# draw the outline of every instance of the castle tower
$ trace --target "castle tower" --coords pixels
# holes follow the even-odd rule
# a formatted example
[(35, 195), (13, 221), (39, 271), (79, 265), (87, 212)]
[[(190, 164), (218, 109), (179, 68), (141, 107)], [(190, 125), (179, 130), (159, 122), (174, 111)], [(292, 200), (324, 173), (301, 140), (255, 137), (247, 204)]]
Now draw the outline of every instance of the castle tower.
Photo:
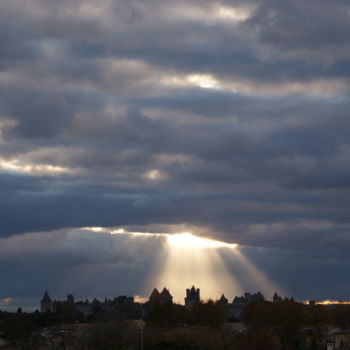
[(273, 296), (273, 302), (281, 302), (283, 301), (281, 296), (278, 295), (276, 291)]
[(226, 305), (228, 305), (228, 300), (224, 295), (223, 293), (222, 295), (218, 302), (221, 304)]
[(149, 298), (149, 302), (152, 303), (160, 302), (159, 301), (160, 294), (156, 288), (155, 287), (151, 294)]
[(159, 296), (159, 302), (162, 303), (171, 303), (173, 302), (173, 298), (169, 291), (169, 290), (164, 287), (162, 291)]
[(43, 297), (40, 302), (40, 310), (42, 313), (51, 312), (53, 311), (53, 304), (51, 299), (47, 291), (46, 290), (43, 296)]
[(195, 287), (193, 285), (191, 289), (186, 289), (185, 306), (187, 309), (191, 309), (193, 306), (194, 305), (200, 302), (200, 289), (195, 289)]
[(67, 298), (66, 302), (72, 304), (74, 304), (75, 303), (74, 298), (75, 297), (71, 294), (67, 294)]

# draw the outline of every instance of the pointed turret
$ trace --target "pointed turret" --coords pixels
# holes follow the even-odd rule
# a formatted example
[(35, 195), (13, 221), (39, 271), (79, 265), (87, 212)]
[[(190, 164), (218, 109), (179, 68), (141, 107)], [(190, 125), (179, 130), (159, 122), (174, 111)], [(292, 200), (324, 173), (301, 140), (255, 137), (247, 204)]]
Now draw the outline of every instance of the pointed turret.
[(273, 296), (273, 302), (282, 302), (283, 301), (281, 296), (278, 295), (276, 291), (275, 294)]
[(169, 291), (169, 290), (164, 287), (162, 291), (159, 296), (159, 301), (162, 303), (172, 303), (173, 298)]
[(159, 302), (159, 300), (160, 294), (156, 288), (155, 287), (151, 294), (149, 298), (149, 302), (153, 303), (155, 302)]
[(219, 303), (222, 304), (227, 305), (228, 304), (228, 300), (224, 295), (223, 293), (219, 300)]
[(51, 312), (53, 311), (53, 304), (51, 299), (47, 291), (46, 290), (41, 300), (40, 305), (40, 310), (42, 313)]
[(50, 302), (52, 301), (46, 289), (45, 292), (41, 300), (41, 302)]
[(164, 287), (161, 293), (159, 294), (162, 296), (171, 296), (169, 290)]

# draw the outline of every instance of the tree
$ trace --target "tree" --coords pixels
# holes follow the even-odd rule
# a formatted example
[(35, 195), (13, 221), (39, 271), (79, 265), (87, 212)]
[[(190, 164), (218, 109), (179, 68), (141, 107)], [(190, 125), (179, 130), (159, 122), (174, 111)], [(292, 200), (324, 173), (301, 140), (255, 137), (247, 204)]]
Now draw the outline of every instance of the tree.
[(247, 306), (243, 313), (243, 317), (244, 321), (250, 329), (272, 331), (275, 333), (279, 340), (283, 350), (293, 349), (297, 349), (300, 347), (299, 340), (300, 333), (303, 323), (303, 310), (305, 306), (292, 300), (287, 299), (280, 303), (262, 302), (253, 302)]
[(194, 305), (191, 309), (187, 311), (186, 319), (188, 323), (195, 325), (199, 325), (208, 326), (218, 327), (227, 320), (228, 313), (227, 310), (227, 306), (218, 302), (214, 303), (211, 299), (206, 303), (201, 302)]
[(184, 321), (184, 308), (180, 305), (169, 303), (155, 303), (148, 305), (148, 308), (146, 322), (152, 325), (159, 327), (167, 328), (172, 327)]
[(281, 347), (276, 335), (272, 329), (263, 329), (251, 329), (244, 333), (240, 335), (236, 336), (233, 342), (233, 348), (236, 350), (279, 350)]

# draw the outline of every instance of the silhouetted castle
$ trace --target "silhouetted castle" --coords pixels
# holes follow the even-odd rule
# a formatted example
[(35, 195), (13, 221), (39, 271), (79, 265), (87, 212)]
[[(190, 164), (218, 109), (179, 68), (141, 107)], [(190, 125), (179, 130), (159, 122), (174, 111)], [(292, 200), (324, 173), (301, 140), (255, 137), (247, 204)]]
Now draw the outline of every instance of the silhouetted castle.
[(257, 293), (253, 294), (248, 293), (244, 293), (244, 295), (240, 296), (236, 296), (231, 304), (229, 304), (228, 308), (230, 317), (237, 320), (240, 319), (240, 318), (242, 311), (249, 303), (259, 301), (265, 301), (265, 299), (263, 295), (258, 291)]
[(219, 303), (223, 305), (228, 305), (228, 300), (224, 295), (223, 293), (218, 302)]
[(46, 290), (40, 302), (40, 311), (43, 313), (49, 312), (56, 313), (66, 313), (74, 314), (75, 312), (79, 312), (86, 316), (94, 314), (100, 311), (106, 312), (110, 312), (116, 310), (122, 306), (127, 306), (132, 307), (138, 305), (134, 301), (134, 297), (122, 296), (118, 296), (112, 300), (107, 298), (102, 302), (95, 298), (91, 302), (88, 300), (75, 302), (74, 298), (72, 294), (68, 294), (66, 300), (52, 300), (49, 295)]
[[(66, 300), (52, 300), (46, 290), (40, 302), (40, 311), (43, 313), (51, 312), (56, 313), (73, 314), (78, 312), (86, 316), (92, 315), (98, 312), (126, 312), (132, 314), (144, 315), (156, 304), (173, 304), (173, 298), (168, 289), (164, 287), (160, 294), (155, 287), (149, 297), (148, 302), (142, 305), (134, 302), (134, 297), (122, 296), (117, 297), (112, 300), (107, 298), (102, 302), (94, 298), (91, 303), (89, 300), (75, 302), (74, 298), (72, 294), (68, 294)], [(229, 318), (233, 320), (239, 320), (243, 309), (252, 302), (258, 302), (265, 301), (264, 296), (259, 292), (254, 294), (246, 293), (241, 296), (236, 296), (230, 304), (223, 293), (217, 302), (227, 307)], [(185, 303), (185, 307), (188, 311), (195, 305), (201, 302), (200, 297), (200, 289), (193, 286), (189, 289), (186, 289), (186, 295), (184, 299)], [(281, 302), (283, 298), (276, 293), (273, 296), (273, 302)]]
[(149, 302), (152, 303), (158, 303), (162, 304), (167, 303), (173, 303), (173, 298), (169, 291), (169, 290), (164, 287), (161, 293), (160, 294), (156, 288), (155, 287), (151, 294), (149, 298)]
[(195, 289), (195, 287), (193, 285), (191, 289), (186, 289), (186, 296), (184, 300), (185, 302), (185, 306), (187, 309), (191, 309), (195, 304), (200, 302), (200, 289)]
[(47, 291), (46, 290), (40, 302), (40, 312), (44, 313), (49, 312), (53, 312), (53, 306), (52, 301)]
[(277, 293), (276, 291), (273, 297), (273, 302), (282, 302), (283, 301), (282, 297), (277, 294)]

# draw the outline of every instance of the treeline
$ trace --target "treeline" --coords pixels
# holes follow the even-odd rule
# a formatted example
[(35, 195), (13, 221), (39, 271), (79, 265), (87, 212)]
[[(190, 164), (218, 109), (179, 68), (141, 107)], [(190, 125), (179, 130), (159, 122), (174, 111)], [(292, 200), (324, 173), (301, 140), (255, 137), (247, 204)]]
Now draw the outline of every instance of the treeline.
[(192, 308), (188, 310), (181, 305), (175, 304), (150, 304), (146, 306), (145, 320), (148, 324), (158, 328), (166, 328), (173, 327), (180, 324), (196, 325), (214, 327), (218, 327), (228, 320), (229, 314), (227, 306), (210, 300), (205, 303), (203, 302), (194, 304)]
[[(281, 303), (261, 302), (250, 303), (243, 311), (242, 316), (242, 320), (247, 328), (247, 331), (241, 334), (237, 348), (239, 350), (253, 349), (286, 350), (302, 349), (309, 350), (325, 349), (329, 327), (344, 329), (350, 328), (350, 305), (334, 305), (330, 306), (320, 305), (306, 305), (296, 302), (292, 299), (286, 299)], [(350, 344), (347, 345), (346, 349), (350, 349)]]
[(24, 313), (20, 310), (16, 313), (0, 312), (0, 332), (4, 338), (16, 344), (17, 348), (26, 349), (39, 349), (43, 342), (39, 330), (53, 325), (72, 324), (71, 330), (62, 335), (62, 348), (79, 350), (140, 349), (143, 340), (144, 350), (243, 350), (312, 350), (325, 349), (329, 326), (345, 329), (350, 328), (350, 305), (336, 305), (332, 306), (316, 305), (306, 305), (296, 302), (291, 298), (278, 303), (266, 302), (252, 302), (242, 311), (241, 320), (247, 328), (243, 331), (237, 331), (237, 323), (229, 322), (230, 313), (227, 305), (211, 301), (194, 305), (189, 311), (182, 306), (175, 304), (146, 304), (140, 316), (140, 308), (128, 306), (120, 306), (109, 313), (99, 309), (88, 318), (70, 309), (59, 314), (49, 313)]

